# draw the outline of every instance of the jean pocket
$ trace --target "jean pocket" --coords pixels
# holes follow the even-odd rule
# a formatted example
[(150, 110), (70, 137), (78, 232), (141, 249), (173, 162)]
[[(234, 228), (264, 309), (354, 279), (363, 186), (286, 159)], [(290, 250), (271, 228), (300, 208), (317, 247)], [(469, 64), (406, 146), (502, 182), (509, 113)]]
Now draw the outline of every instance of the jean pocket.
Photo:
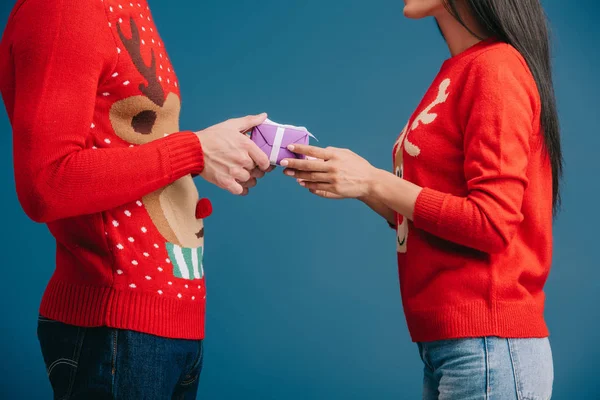
[(540, 339), (536, 338), (529, 339), (510, 339), (508, 340), (514, 375), (519, 400), (549, 400), (552, 395), (553, 382), (554, 378), (553, 359), (550, 344), (547, 338)]
[(197, 357), (194, 363), (179, 385), (184, 386), (188, 386), (193, 384), (199, 379), (202, 369), (203, 364), (204, 352), (203, 340), (200, 340), (198, 344), (198, 352)]
[(54, 399), (67, 399), (70, 397), (75, 379), (78, 366), (79, 358), (85, 334), (85, 328), (73, 326), (39, 316), (38, 322), (37, 334), (47, 372), (54, 394)]

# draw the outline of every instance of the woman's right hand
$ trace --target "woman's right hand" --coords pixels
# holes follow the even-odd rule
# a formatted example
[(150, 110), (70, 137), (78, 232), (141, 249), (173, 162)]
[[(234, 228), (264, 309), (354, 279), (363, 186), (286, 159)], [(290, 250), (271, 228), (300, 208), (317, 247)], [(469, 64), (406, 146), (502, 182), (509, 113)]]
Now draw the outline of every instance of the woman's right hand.
[(355, 196), (356, 184), (365, 184), (366, 178), (377, 170), (361, 157), (347, 150), (333, 148), (321, 149), (316, 147), (298, 145), (293, 149), (307, 156), (306, 160), (287, 159), (282, 162), (282, 166), (286, 167), (284, 174), (295, 177), (301, 186), (308, 188), (310, 192), (318, 196), (329, 199), (336, 199), (355, 198), (363, 202), (392, 225), (395, 224), (396, 216), (394, 210), (368, 193)]
[[(382, 217), (391, 225), (389, 226), (394, 226), (396, 222), (395, 219), (395, 214), (393, 210), (388, 207), (384, 204), (371, 197), (366, 196), (364, 197), (360, 197), (357, 199), (365, 204)], [(347, 198), (334, 193), (323, 190), (308, 189), (310, 192), (320, 197), (328, 199), (333, 199), (338, 200)]]
[[(348, 198), (325, 190), (321, 190), (309, 189), (310, 192), (320, 197), (328, 199), (333, 199), (338, 200)], [(298, 180), (299, 182), (302, 180)]]
[(288, 146), (288, 150), (309, 157), (305, 159), (288, 158), (281, 161), (281, 165), (286, 168), (284, 174), (297, 179), (302, 186), (308, 189), (324, 191), (346, 198), (357, 198), (369, 196), (375, 181), (376, 170), (368, 161), (349, 150), (330, 147), (324, 148), (306, 145), (295, 144)]

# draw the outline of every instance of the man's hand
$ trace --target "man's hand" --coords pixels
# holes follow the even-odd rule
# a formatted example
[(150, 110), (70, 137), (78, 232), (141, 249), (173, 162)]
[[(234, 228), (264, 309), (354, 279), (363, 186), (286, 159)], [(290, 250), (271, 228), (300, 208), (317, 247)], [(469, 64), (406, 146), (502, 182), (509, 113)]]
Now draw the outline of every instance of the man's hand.
[(233, 119), (218, 124), (196, 133), (200, 140), (203, 150), (205, 166), (201, 176), (206, 180), (236, 195), (242, 195), (247, 193), (248, 189), (256, 184), (256, 178), (261, 177), (270, 167), (269, 159), (244, 133), (265, 121), (267, 115), (263, 113), (259, 115)]
[(239, 182), (243, 188), (242, 196), (246, 196), (249, 192), (249, 190), (257, 185), (258, 179), (264, 177), (266, 173), (271, 172), (276, 166), (270, 166), (266, 171), (262, 171), (261, 169), (257, 167), (250, 173), (251, 177), (248, 181), (244, 182)]

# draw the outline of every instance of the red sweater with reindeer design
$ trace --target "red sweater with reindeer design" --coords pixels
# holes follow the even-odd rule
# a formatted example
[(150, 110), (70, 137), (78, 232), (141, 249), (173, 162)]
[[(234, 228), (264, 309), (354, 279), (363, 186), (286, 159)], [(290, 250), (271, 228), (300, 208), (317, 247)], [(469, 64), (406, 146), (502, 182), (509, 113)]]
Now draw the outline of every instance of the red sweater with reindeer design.
[(202, 339), (204, 334), (205, 289), (202, 263), (204, 232), (202, 219), (210, 212), (209, 203), (200, 200), (191, 176), (204, 170), (201, 143), (193, 132), (179, 132), (180, 93), (178, 81), (155, 25), (146, 1), (89, 0), (19, 0), (11, 14), (0, 45), (0, 88), (13, 129), (15, 178), (18, 197), (26, 213), (35, 221), (46, 223), (57, 243), (56, 268), (43, 297), (40, 312), (43, 316), (77, 326), (106, 326), (143, 332), (171, 338)]
[(552, 172), (540, 124), (541, 103), (535, 81), (522, 56), (508, 44), (487, 40), (446, 61), (398, 140), (394, 149), (395, 174), (424, 188), (416, 201), (413, 222), (398, 216), (397, 250), (403, 305), (412, 339), (419, 342), (468, 337), (496, 336), (505, 337), (546, 337), (548, 333), (543, 314), (545, 298), (543, 288), (550, 270), (552, 251)]

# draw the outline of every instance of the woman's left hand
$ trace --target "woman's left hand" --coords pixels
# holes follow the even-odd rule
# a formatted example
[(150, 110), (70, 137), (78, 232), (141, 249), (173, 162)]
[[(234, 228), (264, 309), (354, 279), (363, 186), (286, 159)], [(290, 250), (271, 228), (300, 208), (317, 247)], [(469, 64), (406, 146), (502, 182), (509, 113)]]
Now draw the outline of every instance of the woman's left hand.
[(286, 159), (281, 162), (282, 167), (286, 167), (284, 174), (296, 178), (300, 184), (316, 194), (330, 198), (357, 198), (366, 196), (370, 193), (376, 170), (368, 161), (349, 150), (330, 147), (326, 148), (304, 145), (292, 145), (287, 148), (295, 153), (315, 158), (303, 160), (299, 159)]

